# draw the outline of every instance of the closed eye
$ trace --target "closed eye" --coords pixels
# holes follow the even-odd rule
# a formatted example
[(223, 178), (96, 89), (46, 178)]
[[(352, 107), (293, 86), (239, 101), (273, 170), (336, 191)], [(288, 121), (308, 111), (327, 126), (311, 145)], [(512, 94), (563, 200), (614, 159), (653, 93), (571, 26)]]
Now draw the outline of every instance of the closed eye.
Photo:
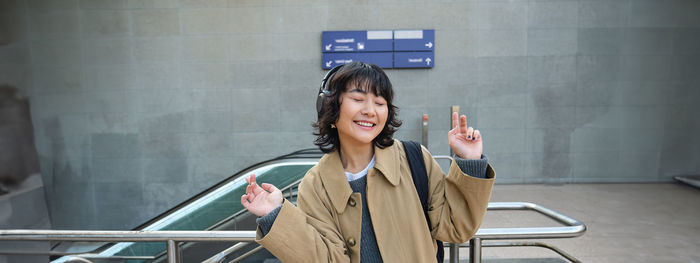
[(379, 97), (375, 99), (375, 104), (379, 106), (383, 106), (386, 105), (386, 101), (383, 97)]

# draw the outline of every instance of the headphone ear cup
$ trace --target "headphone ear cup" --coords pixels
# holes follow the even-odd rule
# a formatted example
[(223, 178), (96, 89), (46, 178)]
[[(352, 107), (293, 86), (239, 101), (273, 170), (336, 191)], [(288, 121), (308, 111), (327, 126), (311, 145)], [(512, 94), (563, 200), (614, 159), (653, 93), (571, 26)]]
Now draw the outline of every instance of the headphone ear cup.
[(322, 80), (319, 90), (316, 102), (316, 107), (318, 119), (320, 119), (323, 105), (325, 104), (327, 100), (331, 93), (327, 88), (327, 84), (334, 74), (338, 71), (344, 66), (342, 65), (338, 65), (330, 70), (326, 74)]
[(322, 91), (318, 94), (316, 102), (317, 117), (319, 120), (321, 116), (321, 112), (323, 105), (325, 102), (327, 96), (325, 95), (327, 94)]

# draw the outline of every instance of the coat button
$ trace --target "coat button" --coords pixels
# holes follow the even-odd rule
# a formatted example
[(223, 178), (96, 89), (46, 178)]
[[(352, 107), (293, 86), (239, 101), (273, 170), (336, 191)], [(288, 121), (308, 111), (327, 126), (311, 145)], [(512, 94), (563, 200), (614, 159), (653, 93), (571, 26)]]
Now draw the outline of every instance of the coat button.
[(356, 205), (356, 200), (355, 202), (354, 198), (351, 197), (348, 202), (348, 203), (351, 207), (355, 207)]
[(354, 246), (356, 243), (354, 239), (353, 238), (349, 238), (347, 241), (347, 244), (350, 246)]

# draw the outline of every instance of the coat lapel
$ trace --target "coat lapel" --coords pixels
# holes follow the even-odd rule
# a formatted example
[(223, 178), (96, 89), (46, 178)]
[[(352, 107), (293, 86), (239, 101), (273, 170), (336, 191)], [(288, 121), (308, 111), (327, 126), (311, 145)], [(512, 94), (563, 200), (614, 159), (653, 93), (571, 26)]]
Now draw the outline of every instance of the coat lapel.
[(342, 164), (339, 157), (338, 151), (334, 151), (323, 156), (319, 161), (318, 165), (319, 169), (319, 173), (325, 189), (333, 205), (338, 213), (343, 213), (346, 207), (348, 200), (352, 193), (352, 190), (346, 178)]

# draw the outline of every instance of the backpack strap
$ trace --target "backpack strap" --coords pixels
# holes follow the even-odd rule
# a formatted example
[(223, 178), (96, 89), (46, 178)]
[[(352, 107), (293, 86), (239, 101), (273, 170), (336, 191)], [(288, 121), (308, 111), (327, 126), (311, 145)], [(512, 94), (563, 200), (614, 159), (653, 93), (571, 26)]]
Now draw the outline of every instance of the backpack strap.
[[(409, 164), (414, 185), (419, 196), (429, 231), (430, 231), (431, 221), (429, 217), (428, 210), (429, 180), (420, 144), (413, 141), (402, 141), (406, 155)], [(436, 257), (438, 262), (441, 263), (444, 261), (444, 249), (442, 241), (437, 240), (437, 245), (438, 249)]]
[(423, 158), (421, 146), (417, 143), (413, 141), (402, 141), (403, 143), (406, 154), (409, 164), (411, 172), (414, 185), (418, 194), (424, 211), (429, 224), (431, 224), (427, 213), (428, 203), (428, 193), (429, 195), (428, 186), (428, 178), (425, 163)]

